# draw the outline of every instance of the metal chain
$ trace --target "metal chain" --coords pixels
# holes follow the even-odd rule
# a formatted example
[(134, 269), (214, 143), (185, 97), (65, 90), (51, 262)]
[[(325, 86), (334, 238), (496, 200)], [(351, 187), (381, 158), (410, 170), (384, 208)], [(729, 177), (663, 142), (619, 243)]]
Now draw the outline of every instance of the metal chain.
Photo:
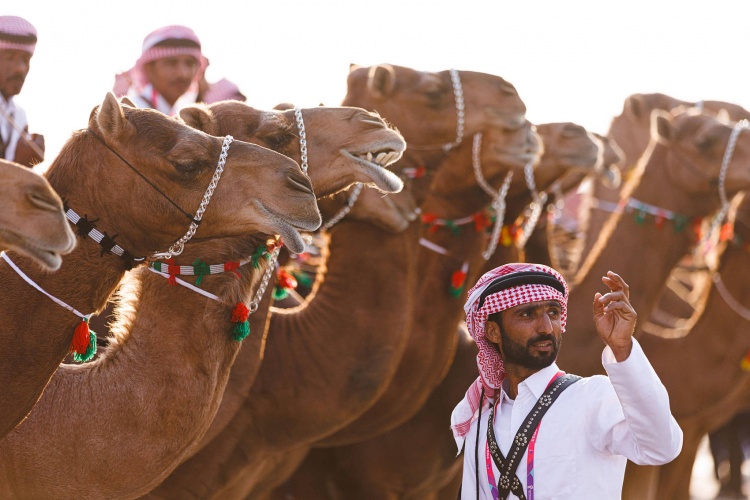
[(533, 159), (524, 166), (524, 173), (527, 186), (532, 196), (532, 201), (529, 205), (528, 209), (530, 212), (522, 228), (522, 232), (518, 244), (520, 248), (524, 248), (526, 243), (537, 224), (541, 214), (543, 207), (549, 197), (546, 192), (539, 193), (536, 188), (533, 170)]
[(255, 296), (250, 303), (248, 308), (251, 314), (257, 311), (260, 302), (270, 281), (271, 276), (276, 267), (278, 257), (280, 250), (280, 245), (274, 248), (269, 258), (269, 263), (261, 279), (261, 282), (256, 292)]
[(306, 175), (308, 172), (308, 156), (306, 138), (306, 133), (303, 119), (301, 109), (298, 107), (294, 107), (294, 112), (296, 120), (300, 139), (301, 161), (300, 165), (302, 170)]
[(465, 122), (465, 105), (463, 91), (459, 73), (456, 69), (452, 68), (449, 70), (452, 83), (456, 108), (457, 114), (457, 136), (455, 142), (444, 145), (445, 152), (447, 152), (461, 144), (463, 138)]
[(357, 182), (352, 188), (352, 192), (346, 201), (344, 207), (335, 215), (328, 221), (322, 225), (322, 230), (328, 230), (347, 215), (357, 200), (363, 188), (363, 184)]
[(227, 135), (224, 139), (220, 156), (218, 161), (217, 166), (210, 183), (204, 195), (200, 205), (193, 218), (195, 222), (192, 222), (185, 235), (174, 243), (166, 252), (158, 252), (151, 255), (152, 259), (168, 259), (175, 255), (181, 254), (184, 249), (184, 244), (192, 238), (196, 232), (203, 215), (209, 204), (211, 198), (223, 172), (228, 155), (228, 151), (233, 139), (232, 135)]
[(735, 124), (730, 136), (723, 158), (718, 180), (718, 186), (719, 194), (722, 206), (719, 211), (714, 217), (699, 246), (699, 248), (707, 244), (707, 242), (716, 228), (720, 225), (726, 216), (730, 207), (729, 201), (727, 198), (725, 187), (725, 180), (729, 164), (733, 156), (734, 151), (739, 135), (742, 131), (750, 126), (748, 120), (744, 119), (739, 121)]

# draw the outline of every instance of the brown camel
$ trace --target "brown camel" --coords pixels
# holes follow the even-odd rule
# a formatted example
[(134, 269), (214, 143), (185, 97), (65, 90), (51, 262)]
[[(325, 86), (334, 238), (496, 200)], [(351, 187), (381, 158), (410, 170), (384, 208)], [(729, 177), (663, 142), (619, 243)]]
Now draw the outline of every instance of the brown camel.
[[(524, 106), (513, 87), (499, 77), (471, 72), (456, 72), (464, 86), (461, 114), (457, 113), (456, 97), (449, 72), (433, 73), (420, 72), (407, 68), (387, 66), (368, 68), (353, 68), (349, 78), (349, 93), (344, 101), (344, 105), (355, 105), (377, 110), (391, 122), (398, 127), (408, 142), (414, 139), (420, 141), (412, 152), (411, 144), (407, 152), (409, 164), (423, 166), (431, 170), (436, 162), (443, 161), (445, 154), (444, 145), (455, 143), (458, 129), (469, 135), (493, 125), (513, 124), (516, 129), (523, 121)], [(154, 495), (174, 496), (179, 491), (199, 491), (185, 484), (192, 480), (198, 488), (206, 488), (210, 481), (199, 478), (202, 471), (221, 463), (213, 452), (206, 451), (181, 467)], [(414, 285), (400, 286), (393, 285), (399, 277), (412, 273), (411, 256), (407, 255), (395, 266), (388, 285), (377, 290), (388, 295), (388, 300), (399, 302), (393, 295), (404, 296), (402, 302), (409, 302)], [(349, 240), (360, 256), (351, 258), (360, 259), (363, 251), (377, 251), (380, 240), (373, 240), (373, 244), (365, 244), (368, 240), (342, 236), (343, 240)], [(387, 375), (389, 365), (397, 362), (399, 351), (398, 346), (403, 340), (402, 334), (392, 345), (392, 351), (381, 360), (385, 367), (377, 368)], [(405, 242), (388, 244), (397, 249), (411, 241), (411, 248), (417, 247), (417, 236), (414, 230), (400, 236)], [(228, 433), (225, 445), (215, 444), (214, 448), (229, 447), (218, 453), (230, 454), (237, 438)], [(412, 115), (429, 116), (431, 136), (423, 135), (425, 128), (422, 120), (415, 120)], [(408, 310), (398, 312), (399, 321), (409, 321)], [(346, 224), (337, 230), (340, 235), (346, 234)], [(388, 321), (388, 315), (379, 315), (378, 320)], [(378, 335), (395, 335), (390, 331), (383, 331)], [(378, 253), (375, 258), (388, 258)], [(399, 260), (392, 257), (388, 261), (393, 262)], [(225, 474), (220, 469), (215, 475)], [(319, 290), (315, 298), (322, 297)], [(268, 359), (272, 354), (269, 346)], [(397, 336), (400, 329), (394, 329)]]
[[(49, 182), (75, 213), (79, 233), (85, 235), (54, 275), (41, 274), (23, 258), (14, 258), (16, 266), (41, 288), (81, 314), (88, 314), (102, 308), (127, 269), (141, 261), (133, 259), (162, 251), (174, 243), (187, 228), (186, 216), (193, 217), (181, 208), (196, 206), (214, 173), (224, 140), (201, 133), (154, 112), (122, 106), (108, 93), (100, 107), (92, 112), (87, 129), (74, 134), (47, 172)], [(9, 338), (2, 370), (3, 406), (0, 431), (4, 436), (23, 419), (38, 399), (49, 379), (70, 350), (74, 331), (86, 325), (73, 313), (67, 311), (27, 283), (6, 261), (0, 265), (5, 291), (0, 298), (0, 308), (5, 311), (0, 329)], [(217, 234), (212, 228), (233, 219), (239, 205), (244, 213), (279, 213), (275, 205), (265, 207), (259, 204), (225, 205), (220, 201), (203, 222), (199, 236), (208, 238)], [(275, 165), (284, 158), (256, 147), (252, 151), (238, 143), (229, 161), (229, 180), (241, 176), (242, 170), (234, 165), (254, 165), (260, 161)], [(279, 171), (275, 177), (299, 188), (298, 202), (309, 199), (309, 183), (301, 173), (292, 172), (293, 165), (287, 164), (286, 174)], [(320, 216), (306, 213), (305, 227), (314, 227)], [(110, 189), (105, 197), (100, 193), (110, 182), (129, 189)], [(40, 335), (18, 335), (18, 325), (24, 325), (26, 332), (40, 331)]]
[[(462, 467), (456, 457), (455, 443), (447, 427), (452, 409), (477, 375), (475, 358), (476, 348), (472, 340), (459, 334), (457, 351), (446, 376), (429, 396), (425, 403), (412, 418), (393, 429), (368, 440), (342, 447), (314, 449), (305, 461), (303, 468), (293, 480), (279, 488), (275, 493), (275, 499), (291, 492), (297, 498), (305, 498), (308, 491), (335, 491), (333, 496), (337, 498), (430, 498)], [(544, 146), (544, 153), (533, 171), (536, 188), (546, 189), (555, 183), (590, 174), (599, 166), (599, 141), (594, 140), (583, 127), (568, 123), (542, 125), (536, 127)], [(523, 213), (532, 198), (523, 180), (522, 188), (508, 198), (507, 219), (512, 220)], [(435, 315), (433, 300), (426, 300), (422, 307)], [(498, 252), (483, 266), (500, 265)], [(452, 341), (456, 342), (455, 329), (460, 318), (455, 319)], [(443, 173), (442, 170), (433, 181), (438, 183)]]
[(747, 271), (750, 259), (750, 197), (745, 195), (738, 207), (734, 218), (734, 230), (715, 270), (711, 287), (704, 311), (688, 335), (678, 338), (666, 339), (650, 334), (641, 335), (640, 342), (649, 355), (655, 369), (669, 389), (672, 411), (685, 433), (682, 453), (672, 462), (660, 468), (657, 498), (688, 499), (690, 478), (699, 442), (707, 432), (713, 431), (729, 420), (737, 412), (748, 406), (750, 389), (750, 372), (746, 366), (743, 370), (743, 359), (750, 351), (750, 313), (746, 306), (750, 303), (750, 288)]
[(0, 159), (0, 214), (0, 251), (10, 249), (34, 260), (43, 268), (49, 271), (58, 270), (62, 262), (62, 255), (70, 253), (76, 244), (75, 237), (69, 226), (64, 214), (62, 202), (45, 178), (16, 163)]
[[(154, 335), (143, 334), (144, 330), (159, 330), (159, 347), (150, 347), (155, 352), (164, 351), (165, 336), (175, 335), (168, 354), (149, 373), (149, 366), (138, 366), (134, 371), (141, 374), (146, 387), (131, 386), (126, 393), (117, 396), (118, 402), (126, 407), (137, 403), (127, 397), (138, 398), (159, 380), (169, 381), (176, 391), (160, 390), (159, 405), (130, 416), (129, 434), (120, 436), (113, 432), (109, 433), (107, 445), (93, 441), (90, 445), (95, 449), (79, 462), (69, 464), (77, 470), (95, 462), (121, 472), (116, 482), (104, 477), (99, 485), (85, 484), (93, 496), (130, 496), (143, 494), (160, 482), (191, 450), (204, 433), (218, 407), (231, 364), (240, 344), (228, 340), (229, 317), (218, 312), (226, 305), (205, 304), (205, 299), (179, 288), (170, 288), (163, 279), (142, 271), (129, 285), (131, 290), (123, 295), (132, 298), (123, 305), (126, 317), (122, 324), (115, 325), (116, 337), (108, 351), (91, 366), (90, 373), (81, 374), (74, 366), (67, 375), (88, 378), (88, 388), (101, 384), (114, 385), (118, 370), (134, 368), (123, 361), (141, 358), (138, 353), (157, 340)], [(400, 187), (400, 182), (381, 173), (382, 168), (375, 161), (386, 163), (397, 160), (405, 145), (397, 133), (387, 129), (384, 123), (372, 114), (352, 108), (318, 108), (302, 112), (308, 116), (309, 153), (319, 164), (310, 173), (329, 189), (340, 189), (353, 180)], [(296, 127), (293, 113), (262, 113), (243, 105), (227, 103), (204, 110), (197, 107), (184, 115), (207, 128), (214, 127), (224, 112), (236, 118), (238, 113), (246, 117), (242, 133), (248, 134), (250, 117), (263, 133), (259, 141), (269, 141), (282, 148), (295, 137), (289, 126)], [(197, 257), (230, 262), (253, 251), (246, 241), (235, 238), (223, 244), (217, 252), (218, 241), (203, 242), (181, 256), (191, 262)], [(238, 284), (229, 274), (207, 287), (245, 297), (253, 293), (252, 280), (246, 279)], [(128, 446), (140, 446), (149, 441), (157, 443), (146, 467), (127, 467)], [(49, 400), (44, 396), (27, 422), (8, 438), (42, 420), (36, 418)], [(47, 392), (68, 390), (63, 374), (54, 378)], [(190, 329), (197, 319), (200, 337), (189, 342), (180, 341)], [(258, 350), (263, 340), (263, 334), (255, 336), (251, 346), (245, 345), (259, 362)], [(170, 315), (148, 305), (161, 303), (180, 304)], [(267, 189), (267, 196), (288, 199), (289, 195)], [(165, 407), (170, 409), (169, 425), (155, 413), (163, 413)], [(369, 161), (360, 159), (376, 155), (385, 150), (388, 157)], [(110, 447), (113, 438), (133, 443), (119, 447)], [(202, 307), (206, 308), (199, 319), (189, 313)], [(96, 403), (103, 406), (102, 397)], [(230, 119), (229, 126), (237, 126)], [(129, 469), (132, 474), (121, 474)]]

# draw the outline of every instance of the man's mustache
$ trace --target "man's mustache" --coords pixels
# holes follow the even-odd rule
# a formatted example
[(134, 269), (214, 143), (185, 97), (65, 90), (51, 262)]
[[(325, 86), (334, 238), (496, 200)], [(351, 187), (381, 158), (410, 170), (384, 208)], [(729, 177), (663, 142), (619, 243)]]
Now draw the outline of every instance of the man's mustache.
[(555, 339), (554, 335), (550, 334), (540, 334), (535, 337), (531, 339), (527, 342), (527, 348), (531, 347), (534, 344), (545, 341), (551, 341), (554, 346), (555, 344)]

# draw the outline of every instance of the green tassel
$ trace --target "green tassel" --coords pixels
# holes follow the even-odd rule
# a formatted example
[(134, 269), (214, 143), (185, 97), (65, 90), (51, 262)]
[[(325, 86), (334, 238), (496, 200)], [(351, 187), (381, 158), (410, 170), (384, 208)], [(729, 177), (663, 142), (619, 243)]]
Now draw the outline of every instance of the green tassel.
[(200, 286), (204, 275), (210, 274), (210, 266), (204, 262), (199, 259), (196, 259), (193, 264), (194, 274), (198, 276), (196, 280), (196, 286)]
[(298, 282), (300, 284), (306, 287), (310, 287), (313, 283), (313, 279), (305, 272), (297, 269), (291, 271), (292, 274)]
[(679, 233), (683, 231), (687, 227), (688, 221), (688, 217), (678, 216), (674, 218), (674, 231), (675, 233)]
[(94, 356), (97, 351), (97, 338), (95, 332), (90, 331), (90, 335), (89, 346), (84, 354), (73, 353), (73, 358), (76, 362), (81, 363), (87, 362), (91, 360)]
[(267, 246), (264, 244), (262, 244), (257, 247), (255, 251), (251, 256), (252, 265), (255, 269), (259, 269), (259, 260), (264, 257), (268, 258), (267, 250)]
[(273, 295), (273, 299), (276, 300), (282, 300), (288, 297), (289, 293), (287, 289), (281, 287), (275, 286), (277, 287), (274, 287)]
[(463, 291), (464, 286), (457, 288), (456, 288), (452, 286), (449, 288), (449, 292), (452, 297), (457, 298), (460, 296)]
[(239, 342), (245, 339), (249, 335), (250, 331), (250, 326), (248, 321), (244, 321), (242, 322), (237, 322), (234, 326), (232, 330), (232, 338)]
[(635, 215), (635, 220), (637, 224), (642, 225), (644, 222), (646, 217), (646, 213), (642, 211), (638, 211)]

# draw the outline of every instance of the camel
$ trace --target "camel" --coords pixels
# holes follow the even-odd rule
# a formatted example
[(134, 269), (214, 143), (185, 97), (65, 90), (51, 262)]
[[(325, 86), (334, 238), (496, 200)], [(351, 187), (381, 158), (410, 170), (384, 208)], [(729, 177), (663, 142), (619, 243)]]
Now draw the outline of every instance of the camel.
[[(88, 391), (99, 395), (96, 409), (82, 408), (87, 415), (99, 414), (96, 420), (105, 421), (119, 414), (128, 415), (128, 425), (108, 432), (107, 445), (91, 438), (86, 458), (54, 464), (57, 470), (85, 470), (87, 465), (106, 464), (119, 472), (117, 480), (109, 477), (96, 484), (85, 484), (86, 493), (95, 497), (132, 497), (146, 493), (164, 479), (202, 437), (218, 408), (230, 367), (240, 346), (228, 336), (229, 315), (219, 313), (227, 306), (222, 303), (205, 305), (205, 299), (180, 288), (171, 288), (163, 279), (142, 270), (126, 286), (123, 320), (114, 327), (115, 337), (107, 351), (85, 371), (78, 367), (64, 366), (53, 379), (44, 396), (25, 424), (8, 437), (28, 441), (27, 433), (44, 434), (39, 428), (55, 409), (55, 401), (69, 399), (59, 393), (70, 392), (70, 379), (83, 378)], [(308, 116), (309, 152), (319, 165), (311, 169), (311, 175), (329, 190), (340, 190), (352, 181), (370, 182), (396, 190), (401, 185), (397, 178), (382, 174), (382, 164), (397, 160), (405, 146), (399, 134), (389, 129), (373, 114), (350, 108), (316, 108), (300, 112)], [(196, 108), (183, 112), (183, 117), (207, 129), (216, 128), (216, 121), (226, 117), (227, 128), (240, 127), (239, 132), (247, 135), (251, 123), (260, 131), (258, 141), (282, 149), (296, 141), (295, 111), (287, 113), (260, 112), (239, 103), (223, 103), (206, 109)], [(239, 256), (252, 254), (256, 239), (232, 237), (196, 243), (180, 257), (192, 263), (195, 258), (232, 262)], [(221, 280), (201, 285), (234, 297), (252, 295), (254, 282), (245, 275), (255, 274), (249, 265), (238, 269), (245, 277), (238, 283), (231, 273), (206, 279)], [(113, 387), (123, 376), (120, 372), (138, 372), (140, 384), (129, 382), (128, 388), (109, 397), (101, 387)], [(143, 448), (150, 441), (155, 447), (146, 466), (127, 466), (138, 453), (133, 447)], [(259, 363), (264, 336), (261, 330), (245, 348)], [(144, 405), (140, 397), (156, 387), (161, 387), (159, 405)], [(70, 491), (75, 485), (61, 483), (57, 477), (55, 485), (37, 485), (42, 491)], [(177, 305), (177, 319), (152, 306), (164, 302)], [(156, 351), (161, 359), (160, 363), (142, 366), (134, 360), (154, 356)], [(267, 189), (268, 195), (286, 199), (291, 195)], [(12, 465), (30, 475), (31, 463)], [(160, 386), (158, 380), (168, 381), (174, 392)], [(381, 151), (385, 151), (386, 158), (367, 160)], [(190, 332), (197, 334), (197, 339), (181, 341)], [(164, 348), (165, 338), (174, 337), (168, 349)], [(134, 414), (127, 409), (134, 406), (141, 410)], [(77, 418), (71, 416), (65, 419), (68, 425)], [(109, 446), (114, 439), (123, 446)], [(168, 417), (163, 416), (165, 407), (171, 411)], [(202, 311), (197, 318), (190, 311)]]
[(58, 270), (62, 262), (62, 255), (70, 253), (76, 244), (75, 237), (69, 226), (64, 214), (62, 202), (45, 178), (16, 163), (0, 159), (0, 188), (2, 192), (0, 199), (0, 211), (3, 215), (0, 219), (0, 251), (10, 249), (34, 260), (44, 269), (51, 271)]
[(750, 315), (746, 306), (750, 301), (750, 289), (747, 278), (747, 267), (750, 262), (750, 253), (747, 243), (750, 239), (750, 198), (746, 194), (735, 211), (733, 229), (714, 274), (704, 311), (687, 336), (667, 339), (649, 334), (641, 334), (640, 341), (650, 358), (655, 369), (669, 389), (672, 411), (685, 434), (682, 452), (674, 461), (660, 468), (657, 498), (689, 499), (689, 480), (699, 443), (703, 436), (724, 424), (737, 412), (747, 407), (750, 387), (750, 372), (742, 367), (742, 359), (750, 350)]
[[(524, 106), (513, 87), (499, 77), (464, 71), (456, 72), (471, 94), (464, 90), (460, 114), (456, 108), (456, 98), (451, 81), (450, 72), (426, 73), (407, 68), (384, 65), (370, 68), (353, 67), (349, 77), (349, 92), (343, 101), (344, 105), (376, 110), (399, 129), (407, 141), (418, 140), (424, 148), (418, 147), (413, 150), (411, 144), (406, 152), (406, 164), (426, 166), (432, 171), (436, 163), (445, 160), (446, 150), (443, 145), (455, 142), (458, 129), (464, 134), (471, 134), (493, 125), (512, 124), (516, 129), (523, 121)], [(222, 462), (216, 458), (216, 453), (206, 449), (181, 467), (152, 495), (169, 497), (190, 491), (194, 494), (207, 495), (212, 481), (200, 478), (206, 469)], [(387, 300), (402, 304), (410, 299), (413, 289), (411, 256), (404, 250), (397, 250), (407, 256), (391, 256), (390, 261), (400, 262), (394, 268), (387, 286), (377, 291), (388, 294)], [(386, 374), (397, 361), (402, 349), (398, 346), (404, 339), (402, 327), (389, 331), (380, 331), (378, 335), (388, 335), (396, 339), (382, 361), (385, 366), (377, 368)], [(373, 258), (389, 259), (377, 251), (382, 241), (375, 239), (371, 245), (365, 244), (365, 239), (340, 236), (360, 252), (357, 262), (358, 268), (364, 251), (378, 252)], [(389, 244), (395, 249), (404, 248), (408, 241), (412, 249), (417, 248), (418, 236), (414, 229), (399, 236), (403, 241)], [(432, 136), (423, 136), (423, 123), (414, 120), (412, 114), (430, 116)], [(387, 315), (394, 315), (403, 323), (410, 321), (409, 310), (403, 307), (397, 311), (389, 310)], [(225, 433), (225, 447), (231, 449), (236, 439), (233, 434)], [(351, 222), (336, 229), (338, 235), (344, 235)], [(332, 284), (334, 277), (329, 268), (325, 283)], [(377, 315), (379, 320), (386, 321), (389, 316)], [(221, 477), (226, 471), (218, 470), (215, 474)], [(199, 490), (185, 485), (191, 481)], [(220, 443), (212, 443), (212, 448), (221, 448)], [(266, 361), (272, 354), (269, 346)], [(405, 280), (399, 287), (397, 279)], [(248, 399), (247, 405), (252, 405), (254, 400)], [(225, 448), (221, 453), (232, 453)], [(262, 366), (274, 366), (272, 362)], [(316, 297), (322, 296), (318, 289)], [(382, 388), (384, 382), (377, 381)], [(240, 421), (237, 425), (246, 425)]]
[[(1, 373), (4, 405), (0, 420), (0, 430), (4, 436), (27, 415), (60, 363), (72, 348), (87, 349), (85, 321), (74, 314), (87, 315), (102, 308), (126, 270), (138, 264), (142, 258), (164, 250), (186, 231), (186, 217), (194, 218), (180, 207), (193, 206), (204, 194), (225, 140), (208, 136), (154, 113), (122, 105), (109, 93), (101, 105), (92, 112), (87, 129), (74, 133), (46, 174), (50, 184), (68, 204), (68, 218), (76, 220), (79, 234), (84, 236), (54, 275), (41, 274), (22, 257), (12, 259), (19, 271), (12, 269), (6, 255), (0, 269), (4, 282), (0, 306), (5, 312), (0, 328), (14, 348), (5, 350)], [(230, 180), (241, 175), (241, 166), (264, 162), (275, 165), (288, 159), (258, 148), (251, 151), (238, 143), (229, 162), (233, 172), (227, 175)], [(308, 198), (309, 183), (303, 175), (291, 172), (293, 165), (287, 164), (287, 169), (274, 175), (279, 178), (298, 187), (297, 204)], [(225, 205), (218, 201), (203, 223), (200, 237), (212, 237), (216, 226), (230, 217), (220, 216)], [(259, 204), (243, 207), (243, 212), (264, 214), (264, 220), (280, 211), (274, 204), (267, 208)], [(25, 282), (20, 271), (47, 293), (69, 305), (70, 313)], [(102, 195), (100, 187), (108, 182), (130, 187)], [(317, 213), (305, 213), (304, 227), (312, 227), (320, 220)], [(84, 333), (83, 345), (71, 345), (75, 330)], [(289, 224), (285, 232), (295, 241), (294, 230)], [(26, 334), (18, 336), (18, 325), (24, 325)], [(126, 207), (131, 210), (128, 217), (122, 217)], [(154, 135), (143, 130), (160, 132)], [(132, 203), (136, 196), (140, 203)]]
[[(454, 336), (458, 320), (453, 324), (453, 340), (458, 343), (456, 353), (446, 375), (414, 416), (394, 429), (362, 442), (335, 448), (317, 448), (311, 451), (297, 477), (274, 492), (277, 499), (290, 494), (303, 499), (309, 491), (328, 491), (337, 498), (427, 498), (433, 494), (461, 468), (461, 461), (456, 459), (455, 443), (447, 427), (452, 409), (476, 377), (476, 346), (467, 335)], [(533, 171), (536, 187), (545, 189), (557, 182), (591, 174), (596, 170), (601, 171), (599, 141), (594, 140), (584, 128), (571, 123), (544, 124), (536, 127), (545, 149)], [(511, 220), (523, 213), (526, 206), (532, 200), (530, 191), (524, 187), (508, 198), (507, 218)], [(501, 253), (497, 251), (481, 270), (501, 264)], [(423, 306), (434, 314), (432, 301)], [(434, 182), (438, 182), (442, 172), (437, 174)]]

